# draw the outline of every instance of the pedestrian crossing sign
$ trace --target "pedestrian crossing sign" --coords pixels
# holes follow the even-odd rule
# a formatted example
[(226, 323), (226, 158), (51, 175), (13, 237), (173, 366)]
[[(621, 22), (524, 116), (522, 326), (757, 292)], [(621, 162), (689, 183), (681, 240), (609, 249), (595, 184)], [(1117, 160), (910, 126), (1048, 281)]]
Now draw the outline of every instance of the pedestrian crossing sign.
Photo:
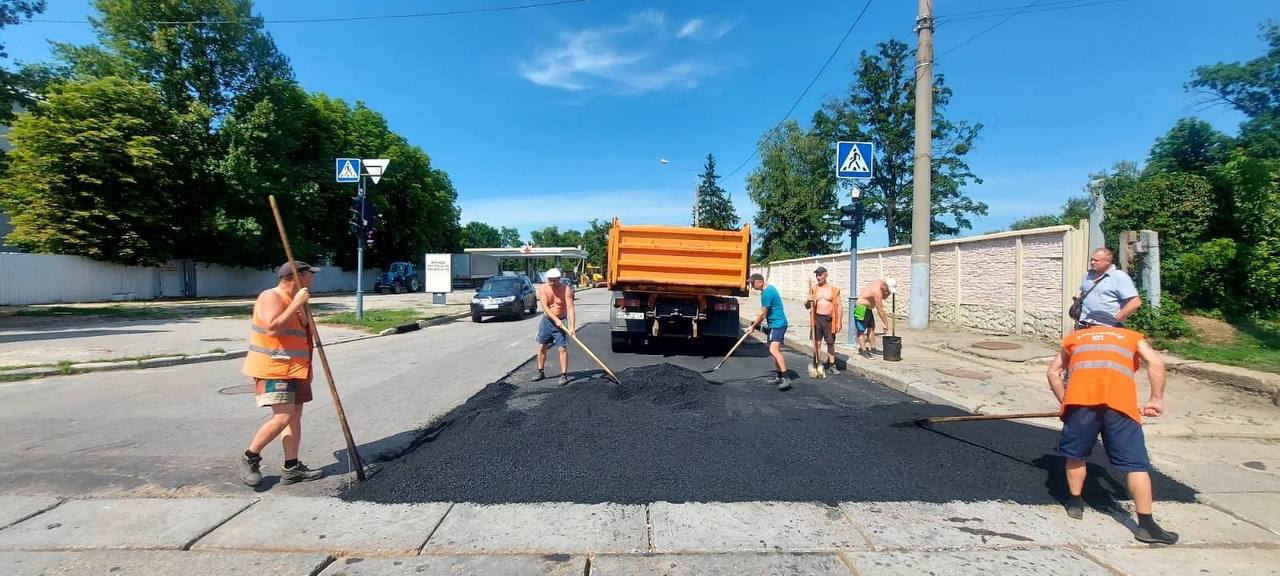
[(357, 158), (336, 158), (335, 171), (336, 181), (340, 183), (344, 183), (359, 182), (361, 171), (361, 160)]
[(861, 142), (839, 141), (837, 145), (836, 170), (838, 178), (871, 178), (873, 174), (873, 148), (871, 142)]

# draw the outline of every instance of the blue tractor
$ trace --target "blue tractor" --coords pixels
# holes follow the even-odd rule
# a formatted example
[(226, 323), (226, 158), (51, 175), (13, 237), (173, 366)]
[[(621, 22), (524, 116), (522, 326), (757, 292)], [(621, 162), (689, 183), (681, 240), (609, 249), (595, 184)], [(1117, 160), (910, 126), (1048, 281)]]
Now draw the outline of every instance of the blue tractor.
[(380, 275), (374, 287), (375, 293), (391, 292), (395, 293), (412, 292), (418, 292), (421, 288), (419, 276), (414, 266), (408, 262), (393, 262), (384, 273)]

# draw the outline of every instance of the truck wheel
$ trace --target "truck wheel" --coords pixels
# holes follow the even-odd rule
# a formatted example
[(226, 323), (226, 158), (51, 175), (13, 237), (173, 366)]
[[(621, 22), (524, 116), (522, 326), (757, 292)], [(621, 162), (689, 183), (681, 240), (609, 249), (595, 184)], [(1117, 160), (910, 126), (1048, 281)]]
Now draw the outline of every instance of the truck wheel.
[(616, 353), (622, 353), (627, 352), (630, 348), (630, 338), (624, 333), (613, 333), (611, 336), (611, 350)]

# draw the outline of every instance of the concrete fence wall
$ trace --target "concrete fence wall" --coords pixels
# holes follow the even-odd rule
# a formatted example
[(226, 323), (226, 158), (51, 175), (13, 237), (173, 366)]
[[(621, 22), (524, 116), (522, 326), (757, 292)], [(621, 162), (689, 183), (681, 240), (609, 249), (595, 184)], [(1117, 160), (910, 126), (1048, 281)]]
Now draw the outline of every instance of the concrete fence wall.
[[(78, 256), (42, 254), (0, 253), (0, 305), (15, 305), (126, 300), (144, 300), (168, 297), (217, 297), (252, 296), (277, 282), (275, 271), (176, 261), (157, 267), (129, 266), (101, 262)], [(327, 267), (323, 272), (314, 278), (313, 292), (355, 291), (356, 272)], [(363, 279), (364, 289), (371, 290), (381, 270), (373, 269), (365, 272)]]
[[(1085, 238), (1087, 227), (1057, 226), (1024, 231), (1009, 232), (938, 241), (931, 243), (930, 321), (950, 324), (1008, 334), (1023, 334), (1052, 339), (1060, 338), (1071, 326), (1066, 312), (1081, 280), (1087, 262)], [(776, 262), (752, 270), (764, 274), (770, 284), (777, 286), (784, 298), (805, 300), (813, 269), (820, 265), (828, 269), (831, 282), (847, 291), (850, 277), (849, 252)], [(875, 279), (891, 277), (897, 280), (896, 317), (906, 319), (910, 310), (910, 245), (858, 251), (858, 288)]]

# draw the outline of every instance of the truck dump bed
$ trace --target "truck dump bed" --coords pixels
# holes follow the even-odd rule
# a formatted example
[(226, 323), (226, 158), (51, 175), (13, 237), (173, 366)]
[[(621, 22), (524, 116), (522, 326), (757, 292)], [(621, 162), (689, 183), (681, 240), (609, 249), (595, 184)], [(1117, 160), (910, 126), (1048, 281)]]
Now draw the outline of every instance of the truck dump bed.
[(609, 235), (607, 282), (611, 290), (702, 295), (745, 296), (751, 239), (749, 224), (739, 231), (724, 231), (702, 228), (674, 226), (639, 225), (625, 226), (615, 219)]

